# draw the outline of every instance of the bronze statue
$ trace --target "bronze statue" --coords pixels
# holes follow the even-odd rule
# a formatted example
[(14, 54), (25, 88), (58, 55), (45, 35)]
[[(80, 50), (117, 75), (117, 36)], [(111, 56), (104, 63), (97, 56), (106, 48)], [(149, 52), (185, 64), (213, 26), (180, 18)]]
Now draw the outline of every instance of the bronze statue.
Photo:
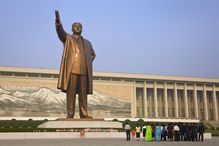
[(72, 24), (72, 28), (73, 34), (71, 35), (65, 32), (62, 25), (59, 13), (56, 9), (55, 13), (56, 19), (55, 21), (56, 29), (59, 39), (63, 42), (64, 48), (62, 58), (59, 75), (58, 83), (57, 88), (62, 90), (62, 92), (65, 92), (67, 96), (67, 118), (74, 118), (75, 110), (75, 104), (76, 94), (80, 95), (79, 96), (79, 110), (80, 118), (93, 118), (88, 116), (87, 107), (87, 94), (92, 94), (93, 90), (92, 77), (92, 62), (95, 58), (95, 53), (90, 42), (81, 36), (82, 30), (82, 26), (80, 22), (76, 22)]

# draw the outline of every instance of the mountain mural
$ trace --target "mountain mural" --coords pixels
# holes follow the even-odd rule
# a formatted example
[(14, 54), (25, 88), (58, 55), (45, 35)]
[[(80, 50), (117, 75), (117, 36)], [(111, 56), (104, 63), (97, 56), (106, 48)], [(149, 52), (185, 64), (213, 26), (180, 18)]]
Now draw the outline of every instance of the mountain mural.
[[(65, 93), (47, 88), (39, 88), (39, 89), (26, 92), (23, 90), (6, 90), (0, 86), (0, 116), (56, 116), (65, 117), (66, 113), (66, 95)], [(120, 100), (117, 98), (94, 90), (94, 94), (88, 96), (88, 106), (89, 114), (95, 117), (130, 117), (131, 111), (130, 112), (131, 107), (131, 103), (128, 101)], [(76, 99), (76, 118), (78, 115), (78, 99)]]

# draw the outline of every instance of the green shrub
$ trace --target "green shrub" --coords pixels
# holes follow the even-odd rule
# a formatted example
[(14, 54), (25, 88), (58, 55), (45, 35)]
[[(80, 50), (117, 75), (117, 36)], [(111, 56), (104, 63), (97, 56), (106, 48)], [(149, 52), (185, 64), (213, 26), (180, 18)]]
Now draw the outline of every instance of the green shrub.
[(127, 123), (132, 122), (128, 119), (127, 119), (123, 122), (129, 122)]
[(209, 130), (205, 132), (212, 133), (212, 136), (219, 136), (219, 131), (217, 130)]
[(209, 123), (205, 122), (207, 123), (204, 123), (206, 129), (209, 129), (214, 130), (216, 128), (214, 126)]
[(25, 120), (0, 120), (0, 126), (1, 124), (0, 132), (31, 132), (35, 130), (33, 129), (37, 129), (38, 125), (39, 125), (45, 122), (46, 121), (40, 120), (42, 121)]
[(137, 122), (137, 124), (141, 127), (143, 127), (145, 123), (143, 119), (139, 119)]
[(213, 127), (211, 127), (211, 130), (215, 130), (215, 128)]
[(118, 119), (113, 119), (112, 121), (118, 122)]

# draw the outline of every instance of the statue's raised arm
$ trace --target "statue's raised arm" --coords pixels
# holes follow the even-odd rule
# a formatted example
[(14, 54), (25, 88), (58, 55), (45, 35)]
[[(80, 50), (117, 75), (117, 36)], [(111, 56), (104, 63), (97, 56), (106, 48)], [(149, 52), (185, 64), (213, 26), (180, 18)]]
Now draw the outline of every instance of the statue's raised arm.
[(64, 43), (66, 39), (66, 36), (67, 34), (63, 28), (62, 24), (61, 23), (59, 12), (58, 10), (55, 10), (55, 19), (56, 29), (59, 39)]
[(57, 10), (55, 10), (56, 23), (59, 24), (60, 22), (60, 18), (59, 11)]

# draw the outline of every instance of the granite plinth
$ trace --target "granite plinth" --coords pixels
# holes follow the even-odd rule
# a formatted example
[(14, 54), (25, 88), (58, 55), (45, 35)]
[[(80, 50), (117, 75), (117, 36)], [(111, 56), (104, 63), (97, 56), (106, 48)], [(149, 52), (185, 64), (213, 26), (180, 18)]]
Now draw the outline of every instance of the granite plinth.
[(65, 118), (61, 118), (54, 121), (48, 121), (38, 126), (38, 128), (98, 128), (109, 129), (107, 128), (114, 129), (121, 129), (122, 127), (122, 123), (118, 122), (110, 121), (104, 121), (104, 119), (90, 119), (92, 118), (84, 119), (77, 119)]
[(56, 121), (104, 121), (104, 119), (102, 118), (60, 118), (56, 119)]

